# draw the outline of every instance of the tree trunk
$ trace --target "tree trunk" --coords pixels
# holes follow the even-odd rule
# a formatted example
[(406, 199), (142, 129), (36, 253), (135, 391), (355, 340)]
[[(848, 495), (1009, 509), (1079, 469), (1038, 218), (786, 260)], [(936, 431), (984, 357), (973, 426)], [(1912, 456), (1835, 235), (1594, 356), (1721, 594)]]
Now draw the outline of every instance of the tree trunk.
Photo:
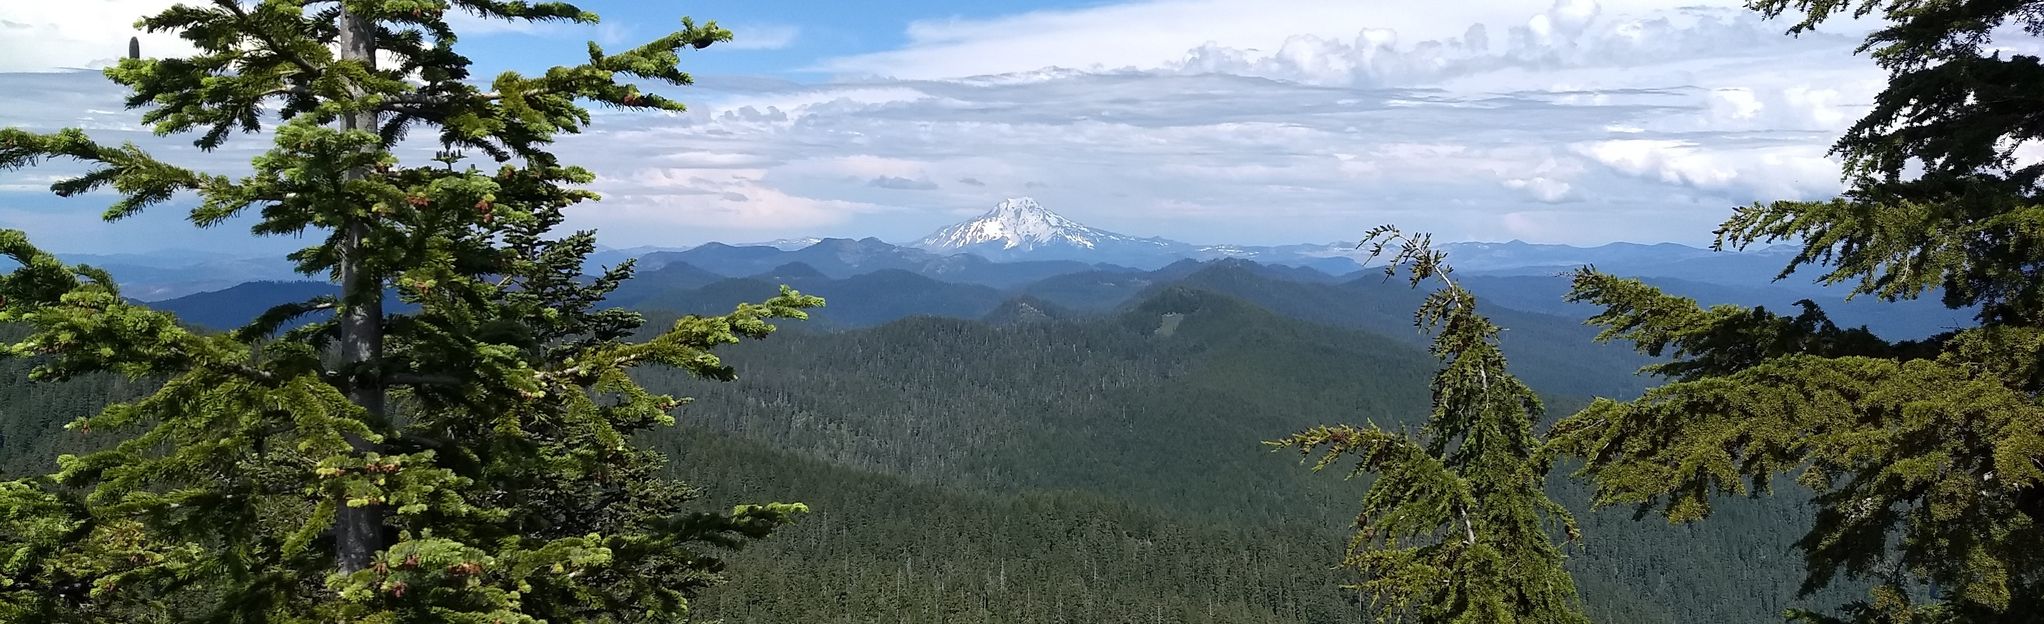
[[(384, 390), (373, 370), (383, 347), (381, 279), (363, 267), (368, 226), (355, 220), (347, 221), (339, 249), (339, 280), (342, 293), (339, 326), (340, 367), (346, 374), (346, 387), (350, 400), (367, 411), (371, 422), (381, 422), (384, 410)], [(340, 572), (349, 573), (369, 567), (375, 553), (384, 549), (382, 530), (383, 506), (343, 507), (337, 513), (335, 528), (337, 561)], [(345, 2), (339, 19), (339, 59), (358, 61), (370, 68), (375, 68), (375, 23), (346, 11)], [(371, 110), (342, 116), (342, 127), (346, 130), (378, 131), (377, 114)], [(369, 442), (352, 435), (347, 439), (358, 453), (373, 450)], [(366, 176), (368, 172), (355, 168), (345, 173), (344, 179), (353, 180)]]

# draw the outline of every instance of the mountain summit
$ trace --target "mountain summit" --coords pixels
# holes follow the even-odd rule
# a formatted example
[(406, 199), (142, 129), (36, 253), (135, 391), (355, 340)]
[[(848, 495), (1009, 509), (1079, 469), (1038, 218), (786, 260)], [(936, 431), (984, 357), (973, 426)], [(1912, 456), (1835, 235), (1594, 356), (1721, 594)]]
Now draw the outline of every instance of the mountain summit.
[(1005, 199), (991, 210), (973, 219), (944, 228), (918, 241), (916, 246), (931, 250), (958, 251), (989, 244), (997, 245), (1002, 249), (1017, 249), (1028, 250), (1043, 246), (1060, 245), (1092, 249), (1104, 238), (1134, 238), (1090, 228), (1043, 207), (1031, 197)]
[(998, 260), (1027, 257), (1038, 258), (1083, 256), (1095, 261), (1128, 255), (1146, 256), (1172, 252), (1187, 245), (1157, 238), (1141, 238), (1093, 228), (1079, 223), (1045, 208), (1030, 197), (1006, 199), (987, 212), (973, 219), (946, 227), (914, 243), (916, 247), (943, 253), (970, 252)]

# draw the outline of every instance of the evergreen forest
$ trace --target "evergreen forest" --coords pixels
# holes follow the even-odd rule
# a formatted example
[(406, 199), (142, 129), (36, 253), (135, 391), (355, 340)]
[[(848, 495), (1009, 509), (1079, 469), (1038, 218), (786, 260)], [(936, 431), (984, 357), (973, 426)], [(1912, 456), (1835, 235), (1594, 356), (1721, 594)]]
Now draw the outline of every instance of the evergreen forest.
[(1725, 210), (1714, 249), (1818, 290), (1766, 290), (1576, 262), (1559, 274), (1483, 272), (1480, 258), (1392, 224), (1352, 234), (1358, 266), (1191, 259), (1156, 266), (932, 256), (870, 240), (829, 239), (794, 250), (720, 244), (616, 258), (569, 215), (600, 208), (597, 174), (557, 154), (555, 143), (628, 116), (687, 112), (693, 55), (734, 38), (717, 22), (691, 20), (631, 46), (593, 44), (544, 71), (477, 76), (457, 37), (477, 22), (596, 25), (600, 16), (569, 3), (483, 0), (225, 0), (177, 4), (137, 24), (190, 42), (189, 55), (123, 57), (104, 70), (141, 124), (199, 149), (162, 156), (77, 129), (37, 131), (0, 123), (0, 170), (51, 171), (53, 193), (116, 220), (174, 210), (198, 228), (241, 227), (304, 245), (286, 257), (302, 281), (260, 281), (148, 303), (124, 292), (122, 276), (44, 250), (35, 231), (0, 230), (0, 623), (323, 622), (1417, 623), (1466, 624), (1690, 623), (1959, 624), (2044, 621), (2044, 172), (2017, 150), (2044, 135), (2044, 62), (1995, 44), (2044, 33), (2044, 1), (1753, 0), (1747, 8), (1796, 37), (1845, 20), (1878, 21), (1861, 48), (1887, 75), (1884, 91), (1833, 148), (1848, 189), (1835, 198), (1769, 200)]

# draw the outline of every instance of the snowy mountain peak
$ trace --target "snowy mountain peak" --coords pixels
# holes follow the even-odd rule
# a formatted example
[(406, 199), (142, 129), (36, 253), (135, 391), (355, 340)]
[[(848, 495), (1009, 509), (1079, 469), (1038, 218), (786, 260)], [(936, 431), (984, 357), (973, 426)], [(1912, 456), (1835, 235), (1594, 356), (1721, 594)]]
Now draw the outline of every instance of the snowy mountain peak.
[(916, 247), (939, 253), (969, 253), (990, 260), (1076, 260), (1092, 263), (1143, 264), (1190, 249), (1189, 245), (1160, 238), (1141, 238), (1089, 227), (1051, 211), (1030, 197), (1008, 198), (977, 217), (939, 230), (912, 244)]
[(794, 251), (812, 246), (823, 241), (823, 238), (815, 237), (801, 237), (799, 238), (786, 238), (763, 242), (742, 244), (736, 246), (753, 246), (772, 247), (787, 251)]
[(944, 228), (919, 241), (917, 247), (935, 250), (961, 250), (985, 246), (1006, 250), (1026, 250), (1047, 246), (1059, 246), (1092, 249), (1107, 240), (1134, 240), (1130, 237), (1087, 227), (1049, 210), (1030, 197), (1005, 199), (992, 209), (976, 218)]

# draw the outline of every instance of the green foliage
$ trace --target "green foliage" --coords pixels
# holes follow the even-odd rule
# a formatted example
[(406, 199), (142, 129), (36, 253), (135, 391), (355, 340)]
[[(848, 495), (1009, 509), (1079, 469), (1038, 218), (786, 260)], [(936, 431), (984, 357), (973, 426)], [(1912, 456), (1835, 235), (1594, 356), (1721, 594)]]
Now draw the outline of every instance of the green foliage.
[(1855, 611), (1911, 622), (1910, 588), (1931, 582), (1961, 611), (2000, 613), (2035, 599), (2044, 537), (2037, 524), (2039, 486), (2044, 484), (2044, 409), (2035, 396), (2044, 336), (2032, 328), (1980, 327), (1939, 338), (1934, 344), (1884, 343), (1861, 330), (1839, 330), (1812, 305), (1793, 318), (1723, 305), (1708, 311), (1639, 283), (1584, 270), (1577, 277), (1577, 298), (1608, 308), (1593, 321), (1606, 326), (1605, 339), (1633, 341), (1648, 353), (1675, 358), (1657, 369), (1675, 380), (1625, 404), (1603, 398), (1555, 426), (1555, 448), (1585, 458), (1600, 504), (1628, 504), (1657, 510), (1675, 523), (1709, 517), (1714, 495), (1768, 493), (1775, 476), (1792, 473), (1813, 492), (1819, 510), (1813, 526), (1798, 545), (1810, 565), (1805, 592), (1822, 587), (1841, 575), (1879, 580), (1885, 589)]
[(2016, 23), (2033, 35), (2044, 29), (2044, 5), (2034, 1), (1968, 2), (1852, 3), (1846, 0), (1763, 0), (1755, 6), (1769, 17), (1802, 10), (1798, 33), (1846, 10), (1862, 16), (1878, 13), (1890, 23), (1869, 35), (1862, 47), (1890, 72), (1889, 82), (1870, 110), (1835, 145), (1833, 152), (1844, 159), (1852, 188), (1842, 198), (1826, 201), (1758, 204), (1738, 210), (1719, 232), (1720, 246), (1742, 247), (1756, 241), (1799, 240), (1804, 249), (1783, 271), (1806, 265), (1824, 265), (1828, 283), (1854, 282), (1858, 292), (1889, 298), (1910, 298), (1938, 288), (1951, 308), (1979, 305), (1983, 322), (2031, 325), (2044, 324), (2044, 280), (2036, 279), (2036, 267), (2044, 262), (2044, 245), (2037, 244), (2044, 217), (2037, 190), (2044, 163), (2020, 164), (2015, 149), (2044, 136), (2044, 117), (2034, 95), (2044, 84), (2044, 64), (2035, 56), (1993, 50), (1994, 28)]
[[(812, 332), (814, 321), (786, 325), (773, 340), (744, 342), (716, 352), (742, 382), (712, 385), (673, 369), (640, 368), (632, 374), (653, 392), (692, 395), (684, 427), (648, 430), (643, 441), (674, 459), (666, 470), (703, 489), (697, 505), (718, 508), (758, 500), (801, 500), (817, 509), (798, 523), (727, 558), (726, 582), (691, 600), (691, 618), (728, 621), (973, 622), (1363, 622), (1356, 595), (1336, 587), (1354, 577), (1337, 565), (1354, 516), (1354, 484), (1295, 470), (1286, 454), (1268, 454), (1243, 441), (1345, 418), (1399, 427), (1426, 417), (1434, 359), (1400, 339), (1300, 321), (1209, 291), (1179, 286), (1114, 315), (999, 326), (953, 319), (916, 318), (850, 332)], [(1768, 622), (1784, 609), (1841, 603), (1865, 590), (1854, 583), (1796, 599), (1802, 569), (1790, 548), (1812, 516), (1797, 499), (1719, 500), (1710, 522), (1675, 528), (1637, 521), (1623, 508), (1577, 515), (1589, 540), (1569, 549), (1567, 563), (1594, 622)], [(60, 383), (27, 383), (28, 360), (0, 360), (0, 472), (40, 472), (58, 452), (89, 452), (110, 436), (62, 430), (65, 421), (154, 386), (99, 373)], [(1549, 493), (1572, 511), (1590, 508), (1588, 489), (1566, 480), (1549, 483)], [(1543, 394), (1549, 412), (1567, 413), (1588, 400)], [(1632, 366), (1584, 368), (1602, 377), (1630, 378)], [(648, 310), (647, 337), (677, 317)], [(1539, 344), (1506, 345), (1518, 367)], [(1172, 336), (1156, 334), (1166, 314), (1180, 315)]]
[(1938, 290), (1949, 308), (1978, 306), (1978, 325), (1913, 342), (1887, 342), (1862, 329), (1840, 329), (1808, 301), (1796, 316), (1724, 306), (1707, 309), (1641, 284), (1585, 269), (1577, 274), (1572, 298), (1604, 306), (1602, 339), (1632, 341), (1644, 352), (1674, 360), (1650, 369), (1672, 380), (1632, 402), (1601, 400), (1555, 427), (1556, 448), (1583, 457), (1599, 504), (1635, 505), (1681, 523), (1711, 516), (1715, 496), (1767, 493), (1777, 476), (1791, 474), (1812, 492), (1817, 517), (1798, 546), (1807, 562), (1806, 593), (1844, 579), (1873, 581), (1874, 591), (1832, 617), (1797, 612), (1796, 617), (1823, 622), (1996, 622), (2035, 616), (2044, 586), (2044, 370), (2044, 214), (2036, 193), (2044, 165), (2018, 163), (2014, 149), (2044, 134), (2044, 110), (2034, 104), (2044, 76), (2037, 57), (1988, 51), (1998, 28), (2015, 23), (2034, 35), (2044, 28), (2044, 5), (2037, 2), (1850, 2), (1846, 0), (1761, 0), (1754, 7), (1770, 17), (1802, 12), (1792, 32), (1805, 31), (1838, 14), (1881, 15), (1889, 24), (1869, 35), (1863, 47), (1890, 73), (1888, 88), (1833, 149), (1846, 163), (1851, 190), (1833, 201), (1779, 201), (1738, 209), (1719, 231), (1720, 248), (1791, 239), (1804, 247), (1782, 272), (1821, 266), (1827, 283), (1851, 283), (1855, 293), (1896, 301)]
[(1434, 334), (1431, 353), (1444, 364), (1432, 380), (1432, 413), (1417, 433), (1345, 425), (1316, 427), (1270, 444), (1323, 454), (1313, 467), (1317, 472), (1350, 457), (1356, 461), (1350, 474), (1375, 476), (1364, 496), (1345, 564), (1363, 578), (1353, 588), (1370, 598), (1378, 620), (1465, 623), (1587, 623), (1573, 581), (1549, 532), (1558, 526), (1572, 542), (1580, 536), (1574, 519), (1542, 489), (1549, 466), (1539, 452), (1543, 443), (1533, 431), (1543, 409), (1537, 395), (1510, 373), (1496, 337), (1501, 329), (1477, 312), (1475, 295), (1455, 284), (1441, 252), (1432, 250), (1426, 235), (1408, 237), (1388, 226), (1372, 230), (1364, 240), (1376, 257), (1390, 244), (1400, 245), (1386, 269), (1387, 276), (1406, 266), (1412, 286), (1437, 278), (1445, 286), (1428, 294), (1414, 316), (1418, 327)]
[[(829, 463), (698, 427), (663, 440), (672, 452), (710, 470), (696, 476), (712, 486), (712, 499), (748, 500), (764, 496), (793, 496), (818, 506), (815, 516), (736, 556), (729, 584), (701, 596), (695, 613), (727, 622), (793, 621), (956, 624), (1066, 622), (1119, 622), (1211, 624), (1352, 623), (1365, 621), (1347, 594), (1329, 590), (1338, 577), (1331, 569), (1297, 566), (1298, 560), (1338, 558), (1339, 543), (1317, 523), (1278, 524), (1222, 520), (1179, 507), (1158, 507), (1106, 489), (962, 490)], [(1216, 497), (1236, 496), (1242, 489), (1214, 484)], [(1270, 461), (1252, 448), (1241, 455)]]
[[(800, 499), (824, 510), (789, 533), (740, 555), (773, 567), (733, 565), (732, 587), (704, 595), (730, 618), (948, 622), (942, 611), (893, 612), (893, 600), (982, 599), (967, 592), (1007, 562), (1009, 587), (1035, 599), (998, 602), (988, 621), (1043, 621), (1055, 618), (1023, 605), (1120, 604), (1129, 610), (1103, 610), (1107, 621), (1171, 621), (1180, 604), (1223, 621), (1258, 621), (1238, 605), (1308, 604), (1313, 615), (1358, 597), (1335, 586), (1354, 577), (1333, 569), (1354, 517), (1352, 484), (1288, 469), (1289, 459), (1243, 446), (1243, 440), (1343, 419), (1367, 419), (1394, 429), (1426, 418), (1435, 359), (1401, 339), (1311, 323), (1271, 312), (1189, 280), (1168, 286), (1114, 315), (1004, 326), (934, 318), (912, 318), (869, 329), (748, 343), (723, 354), (746, 379), (695, 391), (689, 430), (727, 434), (687, 453), (690, 478), (721, 499)], [(1811, 515), (1794, 501), (1728, 500), (1707, 524), (1668, 530), (1618, 509), (1578, 516), (1589, 539), (1570, 549), (1566, 563), (1594, 620), (1601, 622), (1761, 622), (1789, 608), (1834, 604), (1864, 589), (1850, 584), (1800, 599), (1794, 594), (1802, 572), (1790, 549)], [(990, 542), (953, 539), (954, 503), (894, 504), (926, 493), (884, 487), (875, 473), (972, 493), (1011, 497), (1072, 493), (1098, 497), (1217, 533), (1190, 530), (1164, 568), (1198, 570), (1197, 586), (1229, 589), (1185, 591), (1170, 575), (1122, 569), (1112, 526), (1028, 516), (1001, 506), (985, 513)], [(833, 464), (790, 472), (772, 454), (733, 462), (729, 438)], [(1548, 491), (1570, 509), (1589, 509), (1589, 492), (1574, 481), (1556, 480)], [(1084, 556), (1037, 553), (1067, 535), (1065, 527), (1085, 527)], [(689, 379), (650, 369), (638, 375), (651, 389), (690, 389)], [(1632, 377), (1633, 365), (1584, 366), (1585, 383)], [(1588, 399), (1543, 394), (1550, 411), (1568, 413)], [(1619, 348), (1584, 343), (1544, 358), (1554, 362), (1580, 350)], [(901, 575), (902, 552), (913, 554), (915, 576)], [(1169, 337), (1157, 333), (1171, 313), (1180, 319)], [(1308, 313), (1317, 295), (1285, 308)], [(1519, 343), (1508, 352), (1527, 353), (1542, 343)], [(1099, 570), (1105, 581), (1073, 583)], [(1308, 615), (1302, 621), (1357, 621)], [(1400, 329), (1411, 332), (1411, 307)]]
[[(913, 318), (872, 329), (745, 344), (726, 355), (746, 374), (745, 383), (700, 389), (692, 420), (698, 427), (734, 433), (853, 467), (973, 490), (1083, 490), (1205, 517), (1263, 521), (1299, 511), (1301, 478), (1241, 440), (1259, 433), (1303, 427), (1340, 414), (1398, 414), (1424, 403), (1425, 355), (1388, 339), (1285, 319), (1229, 297), (1200, 290), (1165, 292), (1115, 317), (997, 326), (957, 319)], [(634, 375), (651, 389), (674, 390), (693, 386), (692, 380), (669, 371), (645, 370)], [(1169, 314), (1181, 319), (1170, 337), (1156, 333)], [(1331, 506), (1315, 504), (1331, 513), (1312, 513), (1314, 522), (1336, 520)]]
[[(567, 207), (588, 199), (589, 172), (558, 164), (545, 146), (590, 122), (581, 102), (676, 111), (681, 104), (638, 91), (633, 78), (687, 85), (676, 54), (730, 37), (713, 24), (696, 25), (617, 55), (591, 45), (588, 63), (530, 78), (504, 73), (487, 93), (471, 84), (445, 15), (451, 9), (497, 19), (596, 19), (568, 4), (464, 0), (351, 0), (336, 4), (271, 0), (176, 6), (141, 22), (149, 30), (177, 32), (200, 51), (183, 59), (129, 59), (107, 71), (161, 134), (203, 130), (196, 144), (210, 150), (235, 133), (262, 130), (265, 107), (278, 106), (273, 145), (244, 177), (209, 175), (158, 161), (133, 146), (103, 147), (76, 129), (47, 134), (0, 129), (0, 168), (23, 167), (54, 157), (83, 161), (87, 173), (52, 185), (64, 197), (109, 187), (121, 196), (105, 214), (115, 220), (183, 194), (197, 195), (190, 220), (205, 227), (257, 209), (256, 234), (327, 233), (292, 257), (304, 273), (330, 275), (343, 294), (281, 306), (235, 332), (208, 335), (125, 299), (102, 271), (61, 263), (14, 231), (0, 232), (0, 250), (22, 266), (0, 280), (0, 320), (28, 330), (6, 344), (5, 357), (32, 359), (37, 381), (92, 379), (110, 373), (158, 386), (154, 392), (75, 420), (70, 430), (121, 436), (59, 460), (55, 474), (0, 485), (0, 621), (433, 622), (668, 621), (686, 614), (689, 598), (721, 576), (720, 551), (763, 537), (807, 508), (797, 504), (740, 505), (723, 514), (692, 511), (695, 490), (667, 477), (662, 456), (632, 443), (641, 432), (671, 423), (681, 400), (641, 388), (628, 372), (657, 365), (715, 381), (735, 378), (712, 349), (774, 332), (773, 319), (800, 319), (822, 300), (790, 291), (718, 316), (687, 316), (634, 342), (641, 315), (596, 305), (632, 273), (629, 264), (585, 280), (593, 233), (550, 238)], [(435, 127), (446, 164), (405, 165), (391, 152), (409, 127)], [(458, 149), (477, 149), (502, 163), (495, 172), (455, 167)], [(384, 315), (385, 291), (416, 314)]]

